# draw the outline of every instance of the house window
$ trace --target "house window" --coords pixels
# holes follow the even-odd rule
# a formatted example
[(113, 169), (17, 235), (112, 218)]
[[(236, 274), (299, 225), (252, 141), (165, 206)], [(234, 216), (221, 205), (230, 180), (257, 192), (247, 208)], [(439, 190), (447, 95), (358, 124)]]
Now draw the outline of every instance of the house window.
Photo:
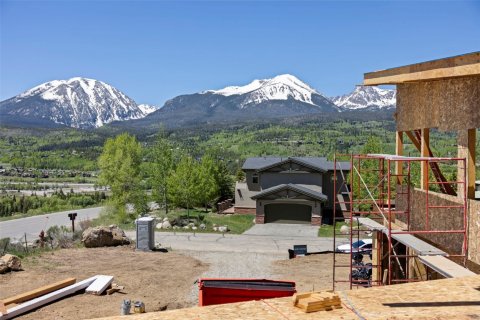
[(252, 183), (254, 184), (258, 184), (258, 182), (259, 178), (257, 173), (254, 173), (252, 176)]

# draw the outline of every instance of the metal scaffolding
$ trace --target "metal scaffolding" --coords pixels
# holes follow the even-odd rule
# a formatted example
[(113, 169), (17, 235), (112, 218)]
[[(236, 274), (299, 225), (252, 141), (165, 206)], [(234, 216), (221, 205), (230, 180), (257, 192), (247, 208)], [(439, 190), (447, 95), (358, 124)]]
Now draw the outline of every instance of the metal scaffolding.
[[(380, 154), (369, 154), (367, 155), (336, 155), (334, 161), (334, 200), (333, 211), (334, 235), (333, 290), (340, 283), (347, 283), (351, 289), (361, 287), (382, 285), (418, 281), (410, 272), (411, 260), (418, 257), (422, 262), (426, 256), (437, 256), (462, 257), (465, 264), (467, 253), (467, 213), (466, 172), (455, 181), (429, 181), (428, 174), (424, 174), (425, 200), (424, 214), (419, 225), (420, 218), (417, 213), (415, 226), (411, 221), (411, 204), (412, 174), (414, 162), (425, 168), (439, 168), (442, 164), (454, 165), (466, 168), (466, 158), (410, 157)], [(423, 240), (434, 234), (461, 234), (463, 241), (459, 252), (446, 252), (437, 248)], [(432, 221), (436, 209), (451, 210), (452, 214), (458, 214), (463, 222), (461, 226), (453, 229), (436, 228)], [(361, 240), (369, 231), (374, 239), (371, 254), (371, 264), (358, 263), (354, 242)], [(442, 192), (446, 189), (451, 190), (456, 189), (458, 202), (450, 205), (436, 205), (429, 203), (429, 196), (435, 188)], [(339, 241), (347, 242), (350, 244), (350, 263), (342, 262), (340, 255), (336, 249)], [(350, 161), (350, 170), (347, 178), (344, 171), (338, 163), (348, 157)], [(355, 277), (364, 268), (372, 275), (369, 279)], [(337, 224), (347, 222), (348, 232), (341, 232)], [(339, 275), (342, 268), (349, 271), (349, 278), (343, 278)], [(448, 184), (447, 189), (442, 185)]]

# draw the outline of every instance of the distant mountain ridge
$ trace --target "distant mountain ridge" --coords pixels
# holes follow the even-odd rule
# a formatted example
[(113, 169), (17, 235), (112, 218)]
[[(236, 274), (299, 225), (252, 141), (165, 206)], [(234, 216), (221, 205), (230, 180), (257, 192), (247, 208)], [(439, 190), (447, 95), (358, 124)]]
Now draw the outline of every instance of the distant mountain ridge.
[(39, 126), (66, 126), (84, 129), (98, 128), (106, 124), (123, 122), (125, 126), (157, 126), (162, 124), (166, 127), (177, 127), (204, 124), (214, 124), (221, 123), (327, 114), (333, 115), (341, 112), (387, 110), (395, 108), (395, 91), (363, 86), (356, 87), (352, 93), (330, 99), (293, 75), (283, 74), (269, 79), (255, 80), (243, 86), (231, 86), (216, 90), (207, 90), (197, 93), (181, 95), (168, 100), (161, 108), (145, 104), (138, 104), (122, 92), (108, 84), (97, 80), (77, 77), (67, 80), (56, 80), (44, 83), (10, 99), (0, 102), (0, 124), (20, 125), (24, 123), (30, 125), (35, 124)]
[(44, 83), (10, 99), (0, 102), (0, 117), (5, 118), (25, 118), (25, 121), (35, 121), (47, 124), (51, 122), (61, 125), (84, 129), (99, 127), (114, 121), (121, 121), (141, 118), (158, 109), (154, 106), (144, 105), (137, 105), (137, 103), (122, 92), (110, 85), (94, 79), (77, 77), (66, 80), (56, 80)]

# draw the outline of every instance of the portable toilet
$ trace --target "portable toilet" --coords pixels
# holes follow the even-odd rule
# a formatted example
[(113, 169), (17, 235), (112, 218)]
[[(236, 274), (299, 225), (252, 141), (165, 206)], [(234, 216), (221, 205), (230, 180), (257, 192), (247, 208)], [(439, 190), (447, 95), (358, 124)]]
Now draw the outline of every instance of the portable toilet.
[(155, 247), (155, 219), (151, 217), (142, 217), (136, 220), (136, 250), (140, 250), (145, 251), (153, 250)]

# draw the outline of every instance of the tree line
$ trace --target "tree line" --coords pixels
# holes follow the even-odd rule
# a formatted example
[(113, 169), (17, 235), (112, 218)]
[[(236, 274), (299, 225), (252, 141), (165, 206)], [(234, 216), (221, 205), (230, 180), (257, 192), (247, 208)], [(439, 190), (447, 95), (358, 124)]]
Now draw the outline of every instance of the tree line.
[[(111, 202), (118, 220), (126, 223), (136, 215), (142, 215), (148, 212), (147, 196), (146, 191), (151, 188), (153, 200), (159, 204), (167, 214), (171, 207), (187, 208), (187, 212), (195, 206), (205, 207), (206, 212), (209, 206), (214, 206), (217, 201), (233, 197), (233, 181), (227, 168), (218, 151), (207, 149), (201, 157), (194, 157), (183, 149), (176, 148), (161, 131), (153, 146), (147, 151), (133, 135), (126, 132), (106, 141), (98, 161), (100, 170), (99, 185), (109, 185), (112, 193)], [(127, 210), (127, 204), (133, 204), (134, 208), (133, 212)]]

